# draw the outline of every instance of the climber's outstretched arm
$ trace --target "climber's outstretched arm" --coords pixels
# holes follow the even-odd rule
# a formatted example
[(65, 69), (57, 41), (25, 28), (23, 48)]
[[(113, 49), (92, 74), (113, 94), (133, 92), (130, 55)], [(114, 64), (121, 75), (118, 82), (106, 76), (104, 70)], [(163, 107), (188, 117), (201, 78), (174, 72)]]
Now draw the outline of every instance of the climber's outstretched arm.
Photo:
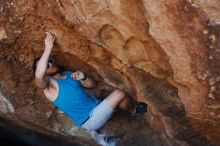
[(87, 88), (94, 88), (96, 86), (96, 82), (91, 78), (87, 76), (82, 72), (81, 71), (77, 71), (77, 72), (72, 73), (72, 77), (75, 78), (75, 79), (80, 81), (81, 85)]
[(50, 55), (51, 51), (52, 50), (55, 38), (53, 34), (51, 33), (47, 33), (47, 36), (45, 40), (45, 49), (43, 53), (43, 54), (40, 59), (37, 63), (36, 69), (35, 76), (36, 85), (40, 88), (41, 88), (45, 89), (44, 88), (48, 87), (49, 80), (46, 78), (45, 73), (47, 69), (48, 63), (48, 59)]

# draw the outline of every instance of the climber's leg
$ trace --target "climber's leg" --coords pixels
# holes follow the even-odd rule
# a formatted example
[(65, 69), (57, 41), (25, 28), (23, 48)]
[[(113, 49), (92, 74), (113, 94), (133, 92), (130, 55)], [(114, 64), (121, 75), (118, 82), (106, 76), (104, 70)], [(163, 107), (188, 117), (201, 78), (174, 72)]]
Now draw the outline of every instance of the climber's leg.
[(107, 101), (107, 99), (104, 100), (96, 106), (90, 114), (90, 116), (88, 120), (82, 125), (83, 128), (89, 130), (96, 130), (102, 127), (111, 117), (114, 110), (111, 107)]
[(134, 108), (131, 104), (129, 100), (125, 98), (129, 98), (127, 97), (126, 97), (124, 92), (120, 90), (116, 89), (118, 90), (114, 90), (111, 94), (107, 96), (105, 100), (103, 100), (100, 104), (96, 106), (90, 114), (90, 116), (88, 120), (82, 125), (83, 128), (89, 130), (96, 130), (102, 127), (111, 117), (114, 110), (115, 109), (119, 106), (119, 108), (121, 108), (124, 110), (128, 110), (129, 112), (130, 108), (132, 111)]
[(134, 98), (129, 98), (128, 95), (127, 97), (124, 91), (120, 90), (116, 89), (118, 90), (114, 90), (107, 98), (107, 100), (110, 106), (114, 109), (118, 107), (119, 108), (126, 111), (130, 112), (132, 116), (137, 116), (143, 113), (147, 112), (147, 104), (143, 102), (138, 102), (133, 99)]
[[(124, 110), (126, 110), (135, 115), (139, 113), (141, 112), (143, 113), (147, 106), (143, 105), (142, 103), (138, 102), (137, 101), (135, 105), (132, 104), (132, 100), (126, 96), (125, 92), (122, 91), (117, 89), (118, 90), (114, 90), (111, 94), (107, 96), (105, 100), (103, 100), (100, 104), (96, 106), (90, 114), (90, 116), (88, 120), (82, 125), (83, 128), (89, 130), (96, 130), (102, 127), (111, 117), (114, 110), (115, 109), (118, 107)], [(138, 113), (137, 112), (138, 110)]]
[(106, 98), (110, 106), (114, 109), (118, 108), (117, 107), (121, 109), (126, 111), (133, 112), (135, 109), (133, 102), (132, 104), (132, 99), (126, 96), (125, 92), (121, 90), (117, 89), (115, 90)]

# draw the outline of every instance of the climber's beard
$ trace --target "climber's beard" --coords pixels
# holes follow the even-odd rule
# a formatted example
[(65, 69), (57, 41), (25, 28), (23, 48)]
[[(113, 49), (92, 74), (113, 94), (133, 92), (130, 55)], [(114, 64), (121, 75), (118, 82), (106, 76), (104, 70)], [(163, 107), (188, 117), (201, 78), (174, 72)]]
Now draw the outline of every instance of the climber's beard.
[(46, 75), (50, 76), (51, 77), (52, 77), (59, 73), (60, 71), (60, 69), (56, 66), (54, 65), (50, 67), (46, 70)]
[(51, 77), (52, 77), (59, 73), (59, 71), (55, 71), (57, 72), (52, 72), (46, 74)]

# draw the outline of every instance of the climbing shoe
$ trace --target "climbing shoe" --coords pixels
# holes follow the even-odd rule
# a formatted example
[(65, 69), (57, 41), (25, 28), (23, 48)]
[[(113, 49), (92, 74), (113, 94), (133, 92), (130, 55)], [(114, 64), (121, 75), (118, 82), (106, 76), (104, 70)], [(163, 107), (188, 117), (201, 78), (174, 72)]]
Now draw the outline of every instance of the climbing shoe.
[(138, 116), (142, 114), (147, 112), (147, 107), (148, 107), (146, 103), (142, 102), (137, 102), (135, 106), (136, 111), (133, 113), (131, 113), (131, 116)]

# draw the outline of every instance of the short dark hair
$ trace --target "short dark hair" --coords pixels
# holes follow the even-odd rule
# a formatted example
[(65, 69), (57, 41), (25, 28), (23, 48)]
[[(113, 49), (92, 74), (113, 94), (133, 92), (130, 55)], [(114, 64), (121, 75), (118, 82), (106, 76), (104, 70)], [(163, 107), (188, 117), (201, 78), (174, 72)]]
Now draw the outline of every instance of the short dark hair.
[(42, 57), (37, 57), (34, 61), (32, 67), (33, 71), (35, 72), (37, 67), (37, 63), (40, 59)]

